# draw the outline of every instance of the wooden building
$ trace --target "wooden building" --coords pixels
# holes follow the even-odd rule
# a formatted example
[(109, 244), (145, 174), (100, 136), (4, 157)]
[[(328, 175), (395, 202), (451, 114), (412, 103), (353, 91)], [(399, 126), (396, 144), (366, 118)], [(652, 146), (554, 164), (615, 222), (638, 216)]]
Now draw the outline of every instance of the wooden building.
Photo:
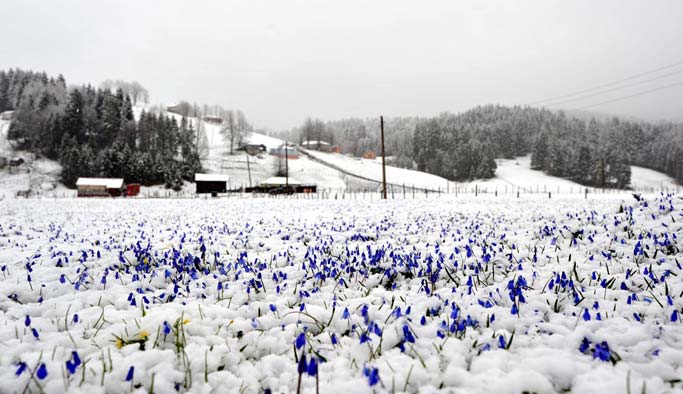
[(78, 192), (78, 197), (114, 197), (122, 195), (125, 191), (124, 180), (120, 178), (78, 178), (76, 184)]
[(211, 194), (215, 196), (219, 193), (227, 193), (227, 182), (229, 181), (229, 177), (227, 175), (219, 174), (204, 174), (199, 173), (195, 174), (196, 192), (198, 194)]
[(245, 151), (248, 155), (254, 156), (262, 153), (266, 151), (267, 149), (266, 145), (260, 144), (244, 144), (240, 149)]

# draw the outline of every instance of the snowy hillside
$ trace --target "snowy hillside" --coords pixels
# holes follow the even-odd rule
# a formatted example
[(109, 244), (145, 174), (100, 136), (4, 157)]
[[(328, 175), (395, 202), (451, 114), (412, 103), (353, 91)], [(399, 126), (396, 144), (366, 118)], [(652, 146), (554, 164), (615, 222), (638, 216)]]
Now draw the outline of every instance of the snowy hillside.
[(10, 123), (9, 121), (0, 119), (0, 156), (5, 156), (5, 157), (9, 155), (10, 149), (7, 139), (7, 134), (9, 129)]
[(11, 173), (8, 167), (0, 170), (0, 199), (14, 197), (18, 194), (28, 194), (32, 196), (51, 197), (73, 196), (73, 192), (69, 190), (59, 183), (59, 177), (61, 170), (61, 166), (57, 162), (46, 159), (36, 159), (34, 155), (30, 153), (21, 151), (13, 151), (7, 139), (7, 133), (11, 122), (0, 120), (0, 156), (8, 159), (18, 157), (25, 160), (25, 164), (19, 169)]
[[(479, 192), (515, 193), (518, 189), (521, 193), (540, 192), (567, 193), (581, 193), (586, 187), (565, 179), (554, 177), (530, 169), (530, 156), (508, 160), (498, 158), (495, 178), (456, 183), (432, 174), (395, 167), (387, 166), (387, 181), (390, 185), (390, 189), (400, 193), (402, 186), (456, 193), (472, 193), (476, 187)], [(319, 189), (336, 192), (351, 189), (377, 190), (382, 178), (381, 161), (362, 159), (339, 154), (305, 150), (300, 159), (289, 161), (290, 176), (300, 182), (318, 185)], [(229, 154), (229, 145), (218, 124), (189, 118), (196, 129), (199, 122), (206, 137), (207, 150), (201, 160), (206, 172), (230, 175), (230, 188), (244, 187), (257, 184), (275, 174), (278, 166), (278, 160), (266, 152), (258, 156), (248, 157), (252, 177), (250, 182), (246, 153), (239, 151)], [(31, 191), (34, 195), (53, 196), (74, 194), (58, 183), (60, 168), (58, 163), (47, 160), (32, 161), (33, 155), (20, 152), (11, 152), (6, 138), (9, 122), (0, 120), (0, 155), (7, 157), (19, 155), (28, 161), (29, 172), (11, 175), (4, 169), (0, 174), (0, 194), (13, 197), (18, 192)], [(680, 186), (670, 177), (652, 170), (633, 166), (631, 184), (634, 189), (640, 191), (678, 190)], [(250, 143), (265, 145), (269, 150), (283, 144), (283, 140), (257, 133), (249, 133), (244, 139)], [(142, 187), (142, 196), (163, 193), (159, 187)], [(152, 110), (149, 106), (137, 105), (133, 108), (137, 119), (143, 110)], [(182, 193), (194, 194), (194, 185), (187, 182)], [(178, 114), (167, 113), (179, 122), (181, 118)]]
[(647, 191), (648, 189), (652, 189), (652, 191), (679, 191), (681, 187), (674, 179), (665, 174), (646, 168), (635, 166), (631, 166), (631, 187), (635, 190), (640, 190)]

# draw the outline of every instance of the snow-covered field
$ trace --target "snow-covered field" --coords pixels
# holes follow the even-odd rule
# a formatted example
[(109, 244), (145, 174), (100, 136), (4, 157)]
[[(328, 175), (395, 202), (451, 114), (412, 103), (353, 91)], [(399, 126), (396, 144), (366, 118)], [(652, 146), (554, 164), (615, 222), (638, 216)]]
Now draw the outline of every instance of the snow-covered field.
[(663, 190), (676, 191), (676, 192), (680, 191), (681, 185), (677, 183), (674, 179), (663, 173), (646, 168), (635, 166), (631, 166), (631, 187), (635, 190), (646, 190), (659, 191)]
[(683, 359), (681, 222), (683, 201), (675, 196), (650, 196), (641, 202), (624, 193), (593, 198), (495, 198), (491, 196), (378, 201), (268, 199), (192, 200), (7, 200), (0, 204), (0, 313), (0, 375), (3, 392), (83, 392), (156, 392), (229, 393), (296, 392), (300, 369), (302, 392), (346, 393), (415, 392), (471, 393), (570, 392), (583, 393), (682, 392)]

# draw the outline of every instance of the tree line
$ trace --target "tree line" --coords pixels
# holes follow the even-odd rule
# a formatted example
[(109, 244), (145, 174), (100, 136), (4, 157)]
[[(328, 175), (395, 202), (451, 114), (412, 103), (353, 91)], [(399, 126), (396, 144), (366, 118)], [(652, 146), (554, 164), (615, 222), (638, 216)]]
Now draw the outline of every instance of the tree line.
[(631, 182), (631, 165), (642, 166), (663, 172), (683, 183), (683, 125), (674, 123), (656, 123), (629, 121), (616, 118), (601, 120), (593, 118), (587, 119), (541, 108), (490, 105), (478, 107), (460, 114), (443, 114), (434, 118), (425, 120), (416, 127), (413, 141), (414, 159), (418, 167), (450, 179), (465, 180), (494, 176), (496, 163), (491, 158), (510, 158), (531, 154), (531, 167), (551, 175), (568, 179), (584, 185), (599, 187), (627, 188)]
[[(445, 113), (429, 118), (405, 117), (385, 119), (385, 146), (392, 165), (423, 171), (457, 181), (491, 178), (495, 175), (497, 157), (510, 159), (531, 154), (531, 167), (551, 175), (564, 178), (589, 186), (627, 188), (631, 181), (631, 165), (646, 167), (665, 173), (683, 183), (683, 124), (666, 122), (657, 123), (625, 120), (617, 118), (605, 119), (585, 118), (540, 108), (487, 105), (477, 107), (459, 114)], [(327, 122), (310, 119), (293, 131), (293, 140), (321, 139), (342, 148), (344, 153), (360, 156), (367, 150), (379, 151), (379, 119), (364, 119), (353, 118)]]
[[(113, 91), (107, 88), (94, 88), (90, 85), (68, 88), (63, 77), (50, 78), (44, 73), (18, 70), (0, 71), (0, 110), (14, 110), (13, 119), (7, 135), (17, 149), (25, 149), (38, 155), (59, 161), (62, 166), (62, 182), (69, 187), (73, 187), (78, 177), (123, 177), (128, 182), (137, 182), (145, 185), (164, 184), (169, 188), (180, 189), (184, 180), (192, 180), (195, 172), (201, 171), (201, 164), (197, 147), (198, 136), (191, 123), (184, 118), (178, 123), (173, 117), (160, 113), (142, 112), (137, 121), (134, 115), (131, 97), (120, 87)], [(147, 94), (145, 89), (141, 94), (143, 99)]]

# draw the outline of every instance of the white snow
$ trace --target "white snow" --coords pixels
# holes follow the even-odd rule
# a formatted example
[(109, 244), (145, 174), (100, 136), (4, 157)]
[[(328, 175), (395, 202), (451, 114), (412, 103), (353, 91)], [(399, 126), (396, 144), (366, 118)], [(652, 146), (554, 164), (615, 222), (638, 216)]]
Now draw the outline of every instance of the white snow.
[[(155, 392), (229, 392), (262, 393), (267, 387), (276, 393), (295, 393), (298, 376), (294, 350), (301, 335), (297, 355), (319, 360), (319, 387), (326, 393), (373, 393), (406, 392), (477, 393), (564, 392), (599, 393), (650, 392), (680, 392), (683, 370), (682, 313), (683, 201), (675, 195), (650, 195), (642, 202), (627, 194), (547, 199), (535, 194), (523, 199), (488, 195), (381, 201), (253, 198), (222, 200), (141, 200), (137, 199), (59, 200), (8, 200), (0, 204), (0, 316), (0, 376), (7, 391), (58, 392), (149, 392), (153, 380)], [(303, 374), (303, 393), (315, 393), (316, 378)], [(81, 364), (73, 366), (73, 352), (77, 352)], [(47, 376), (37, 377), (42, 363)], [(28, 367), (17, 376), (22, 362)], [(132, 367), (132, 381), (125, 380)]]
[(268, 150), (277, 148), (285, 143), (283, 140), (272, 137), (260, 133), (252, 132), (245, 137), (245, 141), (247, 141), (252, 144), (262, 145), (267, 146)]
[(679, 191), (681, 186), (674, 179), (663, 173), (643, 167), (631, 166), (631, 187), (636, 190), (649, 191)]
[(196, 173), (195, 176), (195, 181), (207, 181), (212, 182), (210, 181), (221, 182), (228, 182), (230, 178), (226, 175), (222, 174), (212, 174)]
[(552, 176), (546, 174), (541, 171), (531, 169), (531, 156), (525, 156), (512, 159), (496, 159), (497, 168), (494, 178), (483, 180), (477, 180), (465, 184), (465, 186), (471, 188), (475, 186), (489, 192), (493, 191), (513, 193), (519, 189), (522, 192), (581, 193), (586, 187), (566, 179)]
[(0, 119), (0, 157), (8, 158), (11, 154), (11, 150), (7, 139), (7, 135), (11, 121), (7, 120)]
[(288, 183), (288, 184), (293, 185), (298, 185), (302, 184), (298, 181), (292, 178), (280, 177), (271, 177), (267, 179), (260, 183), (262, 185), (284, 185)]
[(117, 189), (122, 187), (124, 182), (123, 178), (84, 178), (82, 177), (77, 179), (76, 186), (103, 186), (109, 189), (110, 188)]

